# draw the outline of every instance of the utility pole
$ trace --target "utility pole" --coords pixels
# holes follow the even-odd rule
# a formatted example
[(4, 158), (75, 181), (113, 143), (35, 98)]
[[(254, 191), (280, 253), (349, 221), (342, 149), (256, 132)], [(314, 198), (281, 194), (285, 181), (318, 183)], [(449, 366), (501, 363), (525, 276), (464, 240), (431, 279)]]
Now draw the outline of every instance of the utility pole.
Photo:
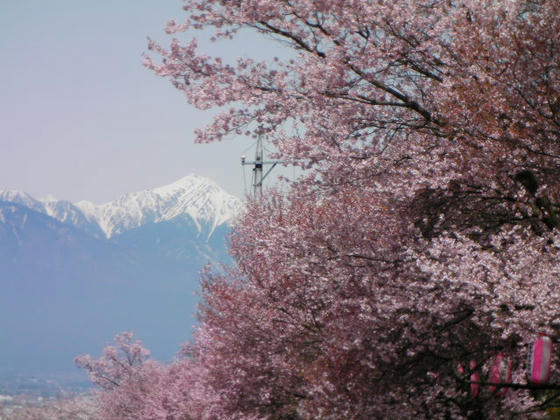
[[(278, 163), (283, 163), (280, 161), (264, 161), (264, 149), (262, 139), (263, 138), (259, 135), (257, 139), (255, 155), (255, 161), (246, 161), (246, 156), (241, 156), (241, 162), (242, 166), (253, 165), (253, 181), (252, 179), (253, 194), (254, 198), (262, 197), (262, 187), (264, 179), (269, 175), (272, 170)], [(264, 165), (271, 165), (269, 169), (263, 174)]]

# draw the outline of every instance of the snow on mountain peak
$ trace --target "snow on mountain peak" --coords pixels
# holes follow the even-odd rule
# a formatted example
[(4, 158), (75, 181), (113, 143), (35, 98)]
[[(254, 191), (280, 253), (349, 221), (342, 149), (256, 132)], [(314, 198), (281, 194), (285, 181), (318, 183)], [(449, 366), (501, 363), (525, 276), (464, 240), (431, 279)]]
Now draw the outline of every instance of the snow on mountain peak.
[(96, 220), (107, 237), (112, 236), (148, 223), (155, 223), (183, 216), (190, 216), (198, 228), (199, 232), (203, 232), (203, 226), (208, 238), (215, 228), (232, 220), (240, 212), (241, 204), (239, 199), (227, 193), (212, 181), (206, 178), (191, 174), (165, 186), (139, 192), (126, 194), (114, 201), (101, 205), (95, 205), (86, 201), (77, 202), (76, 206), (80, 208), (87, 218)]
[(36, 211), (43, 212), (43, 207), (41, 202), (35, 199), (27, 193), (15, 190), (8, 189), (0, 190), (0, 201), (10, 202), (22, 205)]
[(228, 194), (223, 190), (214, 182), (206, 178), (191, 174), (175, 182), (165, 186), (154, 189), (153, 192), (163, 199), (163, 206), (166, 214), (162, 214), (162, 220), (169, 220), (181, 214), (190, 214), (198, 225), (199, 221), (212, 222), (212, 230), (217, 226), (226, 222), (238, 213), (240, 206), (240, 201)]
[(195, 189), (200, 186), (209, 185), (219, 188), (215, 182), (207, 178), (202, 177), (191, 173), (180, 179), (167, 185), (163, 186), (153, 189), (153, 191), (162, 196), (170, 195), (175, 194), (182, 191)]

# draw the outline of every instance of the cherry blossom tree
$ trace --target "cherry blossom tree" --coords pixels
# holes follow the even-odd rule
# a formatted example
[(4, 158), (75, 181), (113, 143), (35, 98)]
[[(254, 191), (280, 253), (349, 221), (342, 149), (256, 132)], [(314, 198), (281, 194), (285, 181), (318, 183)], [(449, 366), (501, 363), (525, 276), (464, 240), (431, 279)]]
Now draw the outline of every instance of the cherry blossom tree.
[(152, 420), (157, 419), (197, 419), (204, 418), (204, 413), (209, 400), (208, 395), (201, 387), (199, 377), (203, 375), (201, 369), (186, 358), (176, 361), (165, 366), (149, 358), (150, 352), (144, 348), (139, 340), (133, 341), (133, 332), (125, 332), (115, 337), (116, 346), (106, 346), (100, 359), (94, 359), (88, 355), (76, 357), (77, 365), (85, 369), (89, 374), (92, 382), (97, 386), (95, 418), (108, 419)]
[(249, 57), (231, 63), (199, 53), (196, 40), (185, 43), (176, 38), (167, 49), (151, 41), (145, 64), (160, 76), (167, 77), (196, 107), (220, 109), (213, 123), (197, 132), (198, 142), (216, 141), (230, 135), (264, 135), (276, 148), (278, 157), (308, 170), (285, 194), (273, 191), (250, 203), (233, 232), (231, 251), (237, 264), (225, 274), (203, 273), (201, 323), (193, 343), (185, 345), (182, 373), (196, 377), (195, 394), (176, 398), (187, 416), (192, 405), (200, 418), (517, 418), (540, 417), (560, 402), (560, 375), (556, 345), (548, 383), (529, 382), (527, 356), (539, 335), (545, 334), (555, 342), (559, 339), (560, 192), (560, 4), (554, 0), (375, 1), (291, 0), (186, 0), (186, 22), (170, 22), (166, 31), (176, 34), (206, 28), (224, 43), (242, 30), (252, 30), (284, 44), (294, 55), (263, 62)]

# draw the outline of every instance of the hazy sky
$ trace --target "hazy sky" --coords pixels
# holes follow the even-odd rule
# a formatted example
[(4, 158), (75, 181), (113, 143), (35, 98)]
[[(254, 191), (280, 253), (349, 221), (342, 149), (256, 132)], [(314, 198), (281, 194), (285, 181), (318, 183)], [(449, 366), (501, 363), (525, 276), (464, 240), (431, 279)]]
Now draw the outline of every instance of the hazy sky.
[[(252, 141), (240, 139), (208, 145), (195, 145), (193, 131), (211, 120), (212, 111), (199, 111), (187, 104), (180, 92), (174, 89), (168, 81), (156, 76), (142, 66), (142, 54), (146, 49), (148, 36), (167, 45), (170, 39), (163, 31), (166, 22), (175, 16), (180, 22), (185, 16), (179, 0), (0, 0), (0, 187), (23, 190), (38, 198), (53, 194), (56, 198), (76, 201), (85, 199), (98, 203), (106, 202), (126, 193), (164, 185), (192, 172), (213, 179), (227, 191), (242, 197), (245, 192), (239, 157)], [(246, 55), (269, 56), (282, 52), (269, 41), (247, 33), (242, 40), (227, 44), (200, 43), (208, 53), (233, 58)]]

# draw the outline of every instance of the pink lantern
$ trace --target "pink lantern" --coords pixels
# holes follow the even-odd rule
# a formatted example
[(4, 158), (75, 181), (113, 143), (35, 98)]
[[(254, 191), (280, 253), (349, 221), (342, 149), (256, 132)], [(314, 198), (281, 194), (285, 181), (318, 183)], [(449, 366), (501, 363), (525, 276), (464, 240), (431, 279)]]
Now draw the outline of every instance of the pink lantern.
[(536, 384), (546, 383), (549, 379), (550, 374), (552, 350), (552, 341), (549, 336), (542, 334), (533, 345), (529, 365), (530, 373), (529, 380)]
[[(471, 386), (471, 391), (474, 398), (478, 397), (479, 391), (479, 386), (480, 378), (479, 374), (476, 370), (478, 364), (473, 360), (471, 360), (469, 365), (471, 374), (470, 376)], [(459, 374), (462, 375), (465, 373), (465, 369), (463, 365), (459, 362), (457, 369)]]
[(480, 378), (479, 374), (476, 370), (477, 366), (476, 362), (473, 360), (471, 360), (470, 363), (471, 377), (470, 375), (471, 385), (471, 391), (474, 398), (478, 397), (479, 391), (479, 386)]
[[(502, 354), (498, 354), (491, 369), (489, 382), (495, 384), (499, 384), (510, 383), (512, 378), (512, 362), (511, 358), (505, 358)], [(504, 395), (510, 390), (507, 387), (501, 388), (497, 386), (492, 386), (490, 391)]]

